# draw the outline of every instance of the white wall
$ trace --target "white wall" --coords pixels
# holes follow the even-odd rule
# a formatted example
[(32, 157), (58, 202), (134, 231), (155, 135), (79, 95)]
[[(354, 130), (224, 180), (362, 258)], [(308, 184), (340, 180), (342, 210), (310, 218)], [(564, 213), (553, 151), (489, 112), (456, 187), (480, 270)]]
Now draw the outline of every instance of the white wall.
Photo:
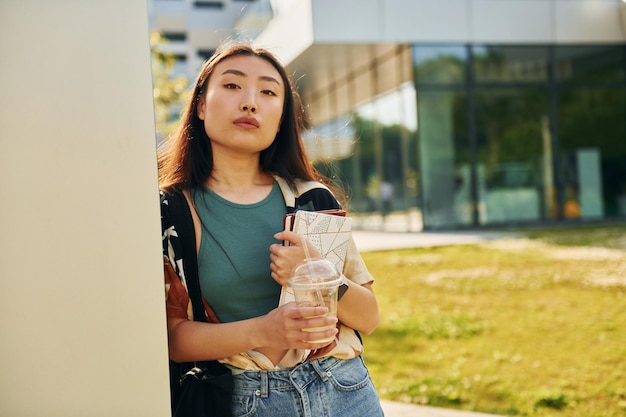
[(1, 0), (0, 9), (0, 189), (2, 198), (0, 215), (0, 417), (35, 416), (169, 416), (167, 357), (155, 152), (155, 142), (146, 5), (144, 0)]

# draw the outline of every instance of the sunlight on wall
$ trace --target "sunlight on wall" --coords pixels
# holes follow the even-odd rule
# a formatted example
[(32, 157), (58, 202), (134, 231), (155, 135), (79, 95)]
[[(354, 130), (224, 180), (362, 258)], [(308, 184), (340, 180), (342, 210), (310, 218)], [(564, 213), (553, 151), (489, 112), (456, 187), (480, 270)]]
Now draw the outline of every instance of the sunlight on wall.
[(146, 6), (143, 0), (86, 1), (8, 0), (0, 3), (0, 53), (2, 60), (0, 83), (0, 187), (3, 197), (0, 246), (0, 327), (2, 331), (0, 391), (0, 416), (169, 416), (167, 357), (154, 128)]

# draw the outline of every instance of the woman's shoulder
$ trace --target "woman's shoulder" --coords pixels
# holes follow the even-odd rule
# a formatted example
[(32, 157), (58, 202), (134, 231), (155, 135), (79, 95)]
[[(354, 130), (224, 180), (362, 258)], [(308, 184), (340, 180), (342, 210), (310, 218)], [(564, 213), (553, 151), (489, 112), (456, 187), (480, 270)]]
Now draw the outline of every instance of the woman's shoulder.
[(292, 194), (297, 197), (309, 191), (314, 190), (324, 190), (330, 193), (330, 189), (324, 184), (318, 181), (306, 180), (296, 178), (294, 181), (295, 189), (289, 185), (289, 183), (283, 178), (277, 175), (274, 175), (274, 179), (279, 185), (285, 194)]
[(313, 181), (301, 180), (297, 179), (295, 182), (297, 190), (297, 195), (300, 196), (308, 192), (314, 190), (318, 190), (315, 192), (326, 192), (331, 193), (330, 189), (324, 184), (318, 181)]
[(289, 185), (285, 179), (275, 175), (275, 179), (279, 185), (284, 196), (286, 205), (295, 209), (310, 210), (322, 210), (335, 208), (339, 208), (339, 204), (330, 189), (323, 183), (315, 181), (295, 179), (295, 189)]

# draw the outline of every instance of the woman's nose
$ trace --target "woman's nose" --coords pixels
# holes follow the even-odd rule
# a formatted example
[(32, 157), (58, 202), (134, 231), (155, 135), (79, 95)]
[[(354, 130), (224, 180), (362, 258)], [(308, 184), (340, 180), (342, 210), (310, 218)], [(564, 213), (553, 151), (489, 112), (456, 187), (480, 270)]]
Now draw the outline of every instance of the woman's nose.
[(247, 112), (255, 113), (257, 109), (257, 106), (254, 104), (249, 99), (241, 104), (241, 110)]

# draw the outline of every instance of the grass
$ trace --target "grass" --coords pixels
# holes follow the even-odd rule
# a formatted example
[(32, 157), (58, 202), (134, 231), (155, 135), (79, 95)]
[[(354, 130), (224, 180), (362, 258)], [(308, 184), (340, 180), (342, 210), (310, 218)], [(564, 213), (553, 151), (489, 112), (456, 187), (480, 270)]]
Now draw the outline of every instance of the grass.
[(626, 224), (517, 231), (519, 238), (497, 240), (480, 244), (364, 253), (364, 258), (376, 280), (375, 287), (382, 314), (381, 324), (374, 334), (365, 338), (365, 358), (381, 397), (390, 400), (515, 416), (560, 417), (626, 417)]

